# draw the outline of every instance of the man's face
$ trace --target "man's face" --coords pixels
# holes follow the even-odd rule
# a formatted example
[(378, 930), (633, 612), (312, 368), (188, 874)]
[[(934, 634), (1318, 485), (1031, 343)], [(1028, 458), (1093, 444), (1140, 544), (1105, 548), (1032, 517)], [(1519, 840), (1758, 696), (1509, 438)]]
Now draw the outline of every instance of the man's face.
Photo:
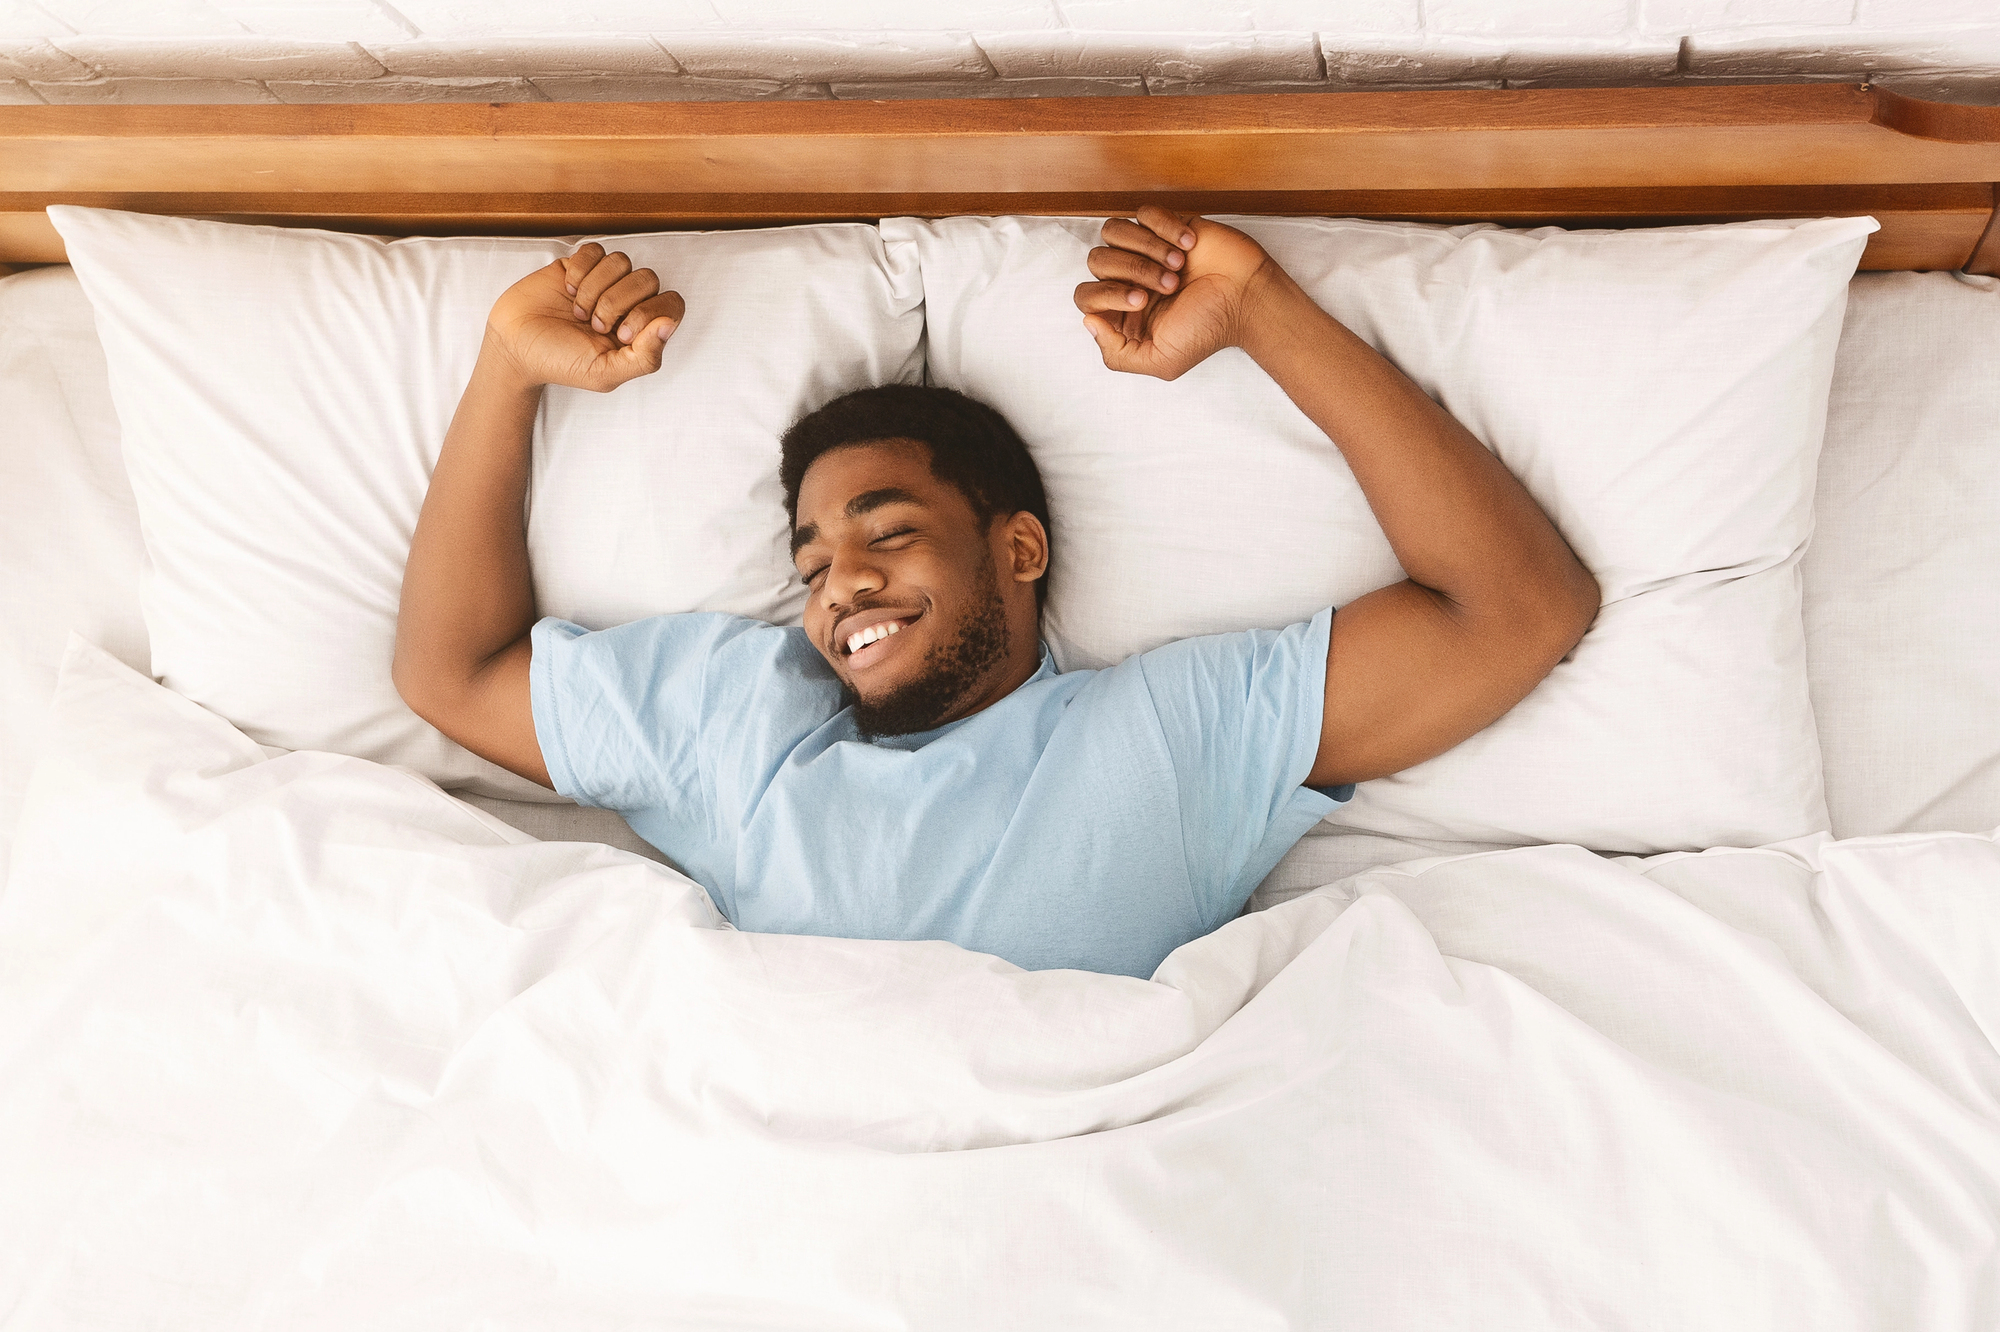
[(1018, 533), (1023, 522), (1041, 530), (1026, 514), (983, 525), (959, 489), (932, 476), (927, 445), (909, 440), (886, 440), (832, 450), (813, 461), (801, 481), (794, 538), (796, 566), (811, 592), (803, 627), (856, 701), (856, 721), (864, 734), (902, 734), (925, 730), (982, 708), (1033, 672), (1033, 660), (1022, 666), (1021, 628), (1026, 628), (1026, 653), (1038, 660), (1033, 581), (1019, 579)]

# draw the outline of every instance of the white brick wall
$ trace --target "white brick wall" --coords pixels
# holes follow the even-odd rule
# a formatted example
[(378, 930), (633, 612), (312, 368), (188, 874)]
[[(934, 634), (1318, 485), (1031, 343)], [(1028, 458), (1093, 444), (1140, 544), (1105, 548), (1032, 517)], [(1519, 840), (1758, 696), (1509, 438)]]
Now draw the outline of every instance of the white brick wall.
[(0, 103), (610, 100), (1110, 95), (1445, 86), (1639, 85), (1778, 79), (1868, 80), (1927, 96), (2000, 104), (2000, 0), (950, 0), (401, 0), (0, 0)]

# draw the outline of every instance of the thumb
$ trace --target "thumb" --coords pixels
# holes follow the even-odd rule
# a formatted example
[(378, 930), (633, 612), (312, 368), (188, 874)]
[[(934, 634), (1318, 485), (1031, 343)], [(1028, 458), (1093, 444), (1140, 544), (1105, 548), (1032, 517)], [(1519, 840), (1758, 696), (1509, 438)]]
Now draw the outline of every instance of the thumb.
[(630, 375), (647, 374), (658, 370), (662, 366), (665, 344), (678, 326), (678, 321), (669, 316), (662, 315), (652, 320), (634, 336), (631, 342), (618, 350), (615, 354)]
[(1127, 342), (1126, 336), (1101, 315), (1092, 313), (1084, 315), (1083, 322), (1100, 351), (1107, 366), (1114, 369), (1121, 368), (1120, 362), (1126, 360)]

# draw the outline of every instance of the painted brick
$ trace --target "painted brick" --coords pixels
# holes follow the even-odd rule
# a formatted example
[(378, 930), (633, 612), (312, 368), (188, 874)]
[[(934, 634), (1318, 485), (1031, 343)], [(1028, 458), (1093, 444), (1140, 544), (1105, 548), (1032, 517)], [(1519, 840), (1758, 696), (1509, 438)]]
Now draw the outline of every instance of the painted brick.
[(1828, 31), (1767, 31), (1694, 35), (1686, 41), (1685, 70), (1696, 75), (1864, 75), (1876, 72), (1991, 71), (2000, 67), (2000, 25), (1984, 28), (1927, 33), (1859, 34), (1843, 29)]
[(1255, 26), (1248, 4), (1222, 0), (1063, 0), (1061, 11), (1070, 28), (1081, 31), (1220, 33), (1252, 31)]
[(388, 5), (369, 0), (209, 0), (214, 8), (253, 33), (266, 36), (329, 41), (392, 42), (417, 37), (418, 29)]
[(96, 73), (91, 67), (80, 62), (46, 40), (34, 41), (0, 41), (0, 77), (53, 81), (89, 79)]
[(203, 0), (39, 0), (40, 7), (79, 34), (98, 36), (244, 36), (244, 27)]
[(1850, 24), (1855, 16), (1855, 0), (1639, 0), (1639, 26), (1648, 33), (1685, 34), (1700, 30), (1732, 29), (1758, 25), (1822, 26)]
[(28, 83), (17, 79), (0, 78), (0, 105), (35, 105), (42, 104), (43, 100)]
[(846, 100), (878, 100), (1056, 97), (1145, 95), (1145, 83), (1139, 78), (1080, 78), (1052, 77), (955, 82), (832, 83), (833, 96)]
[(643, 35), (486, 38), (445, 42), (428, 40), (387, 45), (370, 44), (364, 49), (391, 73), (439, 77), (532, 77), (543, 75), (610, 74), (650, 76), (679, 74), (680, 66), (652, 39)]
[(531, 80), (550, 100), (613, 102), (777, 100), (824, 100), (832, 96), (826, 85), (813, 83), (784, 84), (775, 81), (746, 79), (729, 80), (692, 77), (648, 78), (625, 76), (545, 76)]
[(1678, 73), (1679, 43), (1655, 39), (1644, 43), (1607, 43), (1595, 45), (1509, 42), (1500, 58), (1500, 75), (1511, 86), (1547, 86), (1654, 83), (1672, 78)]
[(1198, 34), (1146, 35), (1109, 33), (1022, 34), (975, 34), (974, 38), (1001, 77), (1124, 77), (1155, 76), (1185, 80), (1206, 79), (1249, 81), (1314, 80), (1320, 73), (1317, 42), (1311, 34), (1247, 34), (1218, 37)]
[(1260, 34), (1245, 37), (1190, 41), (1175, 53), (1158, 60), (1147, 72), (1149, 79), (1155, 77), (1184, 80), (1259, 81), (1284, 82), (1319, 80), (1323, 72), (1316, 37), (1310, 33)]
[(204, 40), (77, 37), (61, 39), (58, 45), (69, 55), (111, 77), (242, 79), (286, 78), (299, 79), (372, 79), (383, 72), (381, 66), (357, 46), (345, 43), (303, 43), (244, 37)]
[(724, 26), (706, 0), (573, 0), (565, 4), (553, 4), (548, 0), (389, 0), (394, 11), (415, 27), (421, 38), (440, 40), (466, 36), (630, 33), (717, 28)]
[(1501, 77), (1500, 64), (1506, 48), (1504, 43), (1478, 43), (1463, 39), (1422, 38), (1412, 39), (1338, 37), (1321, 33), (1321, 46), (1330, 82), (1361, 86), (1484, 83), (1497, 84)]
[(797, 34), (782, 35), (658, 33), (657, 41), (688, 73), (711, 77), (777, 78), (781, 81), (831, 82), (867, 82), (906, 79), (963, 79), (990, 76), (992, 71), (980, 49), (964, 34), (916, 32), (837, 35)]
[(369, 81), (270, 81), (266, 85), (278, 100), (289, 103), (372, 103), (515, 102), (548, 100), (534, 85), (523, 79), (427, 79), (389, 75)]
[(239, 103), (268, 103), (277, 100), (261, 84), (250, 81), (209, 79), (133, 78), (109, 78), (82, 82), (32, 83), (33, 89), (52, 104), (105, 104), (128, 105)]
[(1630, 0), (1485, 0), (1426, 0), (1423, 13), (1425, 31), (1434, 33), (1489, 37), (1571, 36), (1582, 37), (1607, 37), (1622, 33), (1631, 26)]
[(1336, 34), (1415, 33), (1423, 26), (1419, 0), (1252, 0), (1242, 5), (1255, 28), (1262, 30), (1314, 32)]
[[(715, 13), (726, 26), (771, 31), (843, 31), (857, 34), (871, 30), (938, 31), (1057, 29), (1063, 26), (1063, 7), (1049, 0), (954, 0), (942, 6), (935, 0), (712, 0)], [(656, 32), (665, 32), (669, 25), (656, 21), (638, 26)]]
[(1227, 95), (1276, 92), (1297, 93), (1321, 93), (1344, 90), (1324, 81), (1265, 82), (1241, 82), (1222, 80), (1191, 80), (1155, 77), (1149, 76), (1145, 81), (1148, 94), (1159, 96)]
[(21, 0), (0, 0), (0, 40), (17, 41), (70, 35), (75, 31), (38, 6)]
[(1856, 22), (1866, 27), (1891, 31), (1900, 27), (1937, 27), (1956, 24), (1991, 25), (2000, 20), (1992, 0), (1858, 0)]

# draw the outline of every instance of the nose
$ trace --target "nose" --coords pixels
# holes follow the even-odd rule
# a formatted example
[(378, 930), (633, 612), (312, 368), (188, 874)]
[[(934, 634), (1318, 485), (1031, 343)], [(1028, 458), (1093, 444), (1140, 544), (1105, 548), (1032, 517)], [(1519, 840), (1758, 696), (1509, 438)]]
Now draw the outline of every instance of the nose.
[(829, 606), (834, 607), (853, 604), (856, 600), (881, 591), (886, 583), (886, 578), (879, 567), (867, 557), (866, 547), (856, 550), (836, 550), (821, 590)]

